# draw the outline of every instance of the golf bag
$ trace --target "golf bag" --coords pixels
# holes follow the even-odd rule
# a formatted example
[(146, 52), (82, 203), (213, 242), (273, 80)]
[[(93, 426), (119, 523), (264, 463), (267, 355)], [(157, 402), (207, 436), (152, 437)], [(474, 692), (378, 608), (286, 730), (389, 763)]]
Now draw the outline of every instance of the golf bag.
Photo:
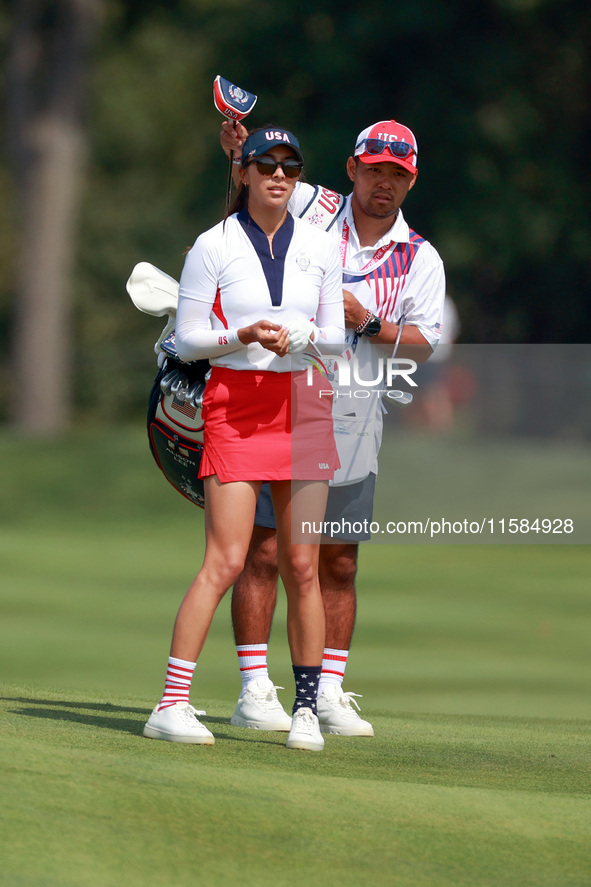
[(158, 466), (168, 481), (186, 498), (200, 507), (204, 508), (204, 491), (203, 482), (198, 476), (203, 448), (203, 433), (204, 425), (201, 415), (201, 401), (206, 374), (210, 369), (209, 361), (203, 360), (188, 364), (179, 362), (171, 356), (167, 356), (155, 379), (149, 398), (147, 426), (150, 449)]

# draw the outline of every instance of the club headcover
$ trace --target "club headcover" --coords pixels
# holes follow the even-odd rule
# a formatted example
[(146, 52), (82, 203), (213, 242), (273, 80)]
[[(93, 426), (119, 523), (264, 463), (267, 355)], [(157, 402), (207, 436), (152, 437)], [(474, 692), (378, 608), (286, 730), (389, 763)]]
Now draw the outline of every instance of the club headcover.
[(213, 94), (214, 92), (214, 103), (217, 110), (226, 117), (233, 120), (240, 121), (246, 117), (251, 112), (255, 105), (257, 100), (257, 96), (247, 92), (219, 75), (217, 75), (214, 81)]
[(163, 316), (168, 315), (175, 318), (178, 302), (178, 295), (179, 285), (177, 281), (148, 262), (141, 262), (135, 266), (127, 283), (126, 288), (135, 306), (142, 312), (156, 316)]

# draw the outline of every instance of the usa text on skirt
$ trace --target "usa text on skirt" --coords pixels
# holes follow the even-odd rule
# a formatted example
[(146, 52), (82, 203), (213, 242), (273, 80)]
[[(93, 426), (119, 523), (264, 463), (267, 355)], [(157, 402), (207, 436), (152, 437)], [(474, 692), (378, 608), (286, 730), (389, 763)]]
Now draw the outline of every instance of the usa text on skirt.
[(243, 480), (330, 480), (340, 464), (334, 439), (332, 417), (332, 396), (326, 396), (332, 386), (314, 369), (311, 387), (307, 383), (307, 372), (277, 373), (266, 371), (238, 371), (214, 366), (204, 397), (202, 415), (205, 423), (204, 449), (199, 476), (217, 475), (222, 483)]

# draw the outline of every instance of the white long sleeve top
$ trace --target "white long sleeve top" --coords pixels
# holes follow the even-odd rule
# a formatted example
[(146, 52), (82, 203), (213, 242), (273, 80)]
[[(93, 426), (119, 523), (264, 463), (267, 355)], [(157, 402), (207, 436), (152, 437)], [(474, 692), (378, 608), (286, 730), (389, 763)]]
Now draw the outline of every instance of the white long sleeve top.
[(284, 223), (273, 237), (273, 254), (266, 235), (244, 210), (201, 235), (187, 255), (180, 282), (176, 327), (176, 346), (179, 357), (185, 362), (209, 357), (211, 365), (240, 370), (266, 370), (284, 372), (306, 369), (309, 364), (301, 354), (279, 357), (256, 343), (244, 346), (238, 338), (238, 330), (263, 319), (283, 325), (293, 319), (313, 320), (319, 329), (314, 343), (323, 354), (341, 354), (344, 342), (344, 317), (342, 287), (342, 267), (337, 245), (333, 237), (288, 214)]

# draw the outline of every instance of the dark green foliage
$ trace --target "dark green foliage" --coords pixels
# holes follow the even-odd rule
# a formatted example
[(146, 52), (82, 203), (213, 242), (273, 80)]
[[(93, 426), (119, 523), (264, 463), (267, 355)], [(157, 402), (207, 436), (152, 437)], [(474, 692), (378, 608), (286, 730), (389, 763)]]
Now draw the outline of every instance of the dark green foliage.
[[(96, 57), (90, 102), (91, 149), (79, 235), (76, 280), (76, 396), (80, 413), (119, 420), (141, 412), (154, 368), (151, 346), (160, 330), (158, 321), (138, 315), (125, 294), (124, 283), (135, 262), (147, 259), (175, 276), (181, 272), (183, 252), (201, 231), (220, 220), (223, 210), (226, 164), (218, 145), (220, 119), (211, 102), (212, 80), (218, 72), (260, 95), (251, 125), (275, 121), (296, 131), (305, 149), (307, 179), (347, 191), (345, 164), (359, 130), (377, 119), (394, 116), (414, 128), (420, 144), (419, 180), (404, 209), (410, 224), (435, 244), (445, 260), (451, 293), (460, 308), (463, 342), (588, 342), (591, 322), (587, 295), (590, 283), (591, 224), (589, 220), (589, 59), (591, 8), (581, 0), (418, 0), (412, 5), (388, 2), (361, 4), (352, 0), (289, 3), (284, 0), (176, 0), (168, 2), (110, 0)], [(3, 208), (0, 224), (7, 237), (0, 253), (0, 340), (5, 344), (11, 281), (11, 213)], [(0, 6), (0, 29), (7, 33), (11, 4)], [(8, 197), (10, 184), (0, 168), (0, 190)]]

